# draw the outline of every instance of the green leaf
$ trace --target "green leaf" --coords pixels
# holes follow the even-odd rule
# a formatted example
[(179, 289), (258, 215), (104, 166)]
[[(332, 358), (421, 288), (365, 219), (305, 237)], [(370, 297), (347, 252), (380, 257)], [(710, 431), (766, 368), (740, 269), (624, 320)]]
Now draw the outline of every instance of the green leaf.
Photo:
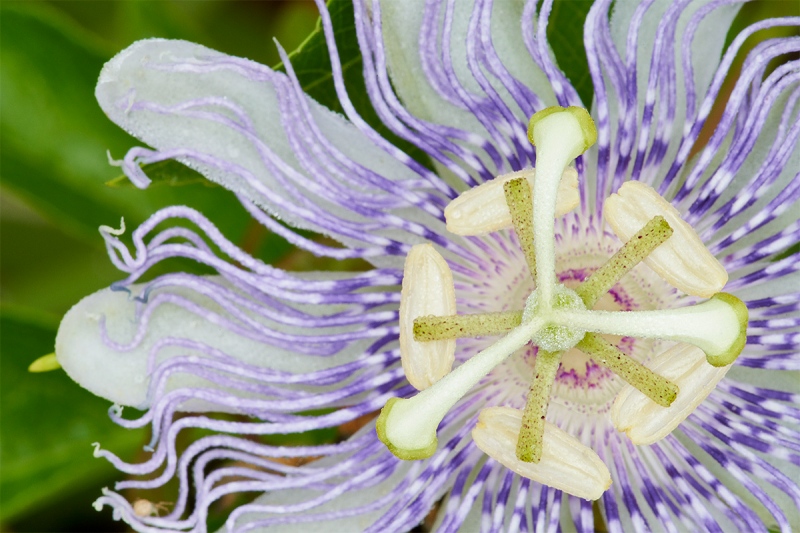
[(27, 4), (13, 8), (3, 7), (0, 22), (0, 134), (3, 140), (0, 150), (3, 166), (3, 187), (10, 190), (61, 228), (98, 246), (103, 246), (97, 234), (97, 227), (103, 224), (117, 224), (122, 215), (130, 227), (135, 227), (156, 210), (167, 205), (189, 205), (203, 211), (234, 242), (245, 230), (249, 217), (232, 194), (194, 182), (191, 186), (177, 188), (157, 187), (143, 191), (122, 187), (107, 187), (102, 185), (119, 172), (108, 163), (107, 151), (112, 157), (121, 157), (136, 141), (105, 117), (94, 99), (94, 87), (102, 66), (114, 52), (104, 49), (65, 18), (48, 10), (26, 8)]
[(93, 457), (91, 443), (99, 440), (104, 448), (129, 457), (145, 443), (145, 430), (129, 431), (115, 425), (104, 415), (110, 404), (76, 385), (64, 372), (59, 370), (41, 374), (28, 373), (27, 366), (37, 357), (53, 351), (57, 324), (49, 317), (3, 307), (0, 311), (0, 404), (3, 422), (0, 426), (0, 457), (3, 473), (0, 483), (0, 521), (4, 522), (74, 491), (96, 488), (98, 496), (100, 488), (118, 478), (119, 474), (107, 461)]
[[(175, 160), (167, 160), (141, 166), (142, 170), (152, 181), (148, 188), (156, 186), (180, 186), (200, 184), (209, 187), (218, 187), (217, 184), (209, 180), (198, 172)], [(134, 188), (136, 187), (125, 174), (122, 174), (106, 182), (105, 185), (114, 188), (122, 187), (125, 188)]]
[(576, 90), (582, 101), (587, 108), (591, 106), (593, 95), (593, 85), (590, 75), (583, 39), (583, 28), (586, 17), (592, 4), (592, 0), (567, 0), (569, 1), (554, 2), (547, 29), (547, 37), (556, 58), (556, 62)]

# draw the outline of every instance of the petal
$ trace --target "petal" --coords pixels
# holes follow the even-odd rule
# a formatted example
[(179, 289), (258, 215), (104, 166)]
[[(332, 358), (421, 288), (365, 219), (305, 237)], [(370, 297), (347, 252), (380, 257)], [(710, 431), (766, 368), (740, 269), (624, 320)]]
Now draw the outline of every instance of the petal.
[(455, 339), (423, 342), (419, 342), (414, 339), (413, 329), (414, 319), (427, 315), (447, 316), (456, 314), (456, 300), (452, 274), (445, 260), (429, 243), (413, 246), (406, 259), (401, 293), (400, 312), (400, 337), (401, 360), (406, 377), (417, 390), (424, 390), (450, 372), (455, 358)]
[[(150, 294), (144, 292), (145, 285), (133, 285), (128, 292), (105, 289), (83, 299), (68, 312), (61, 322), (56, 340), (56, 354), (59, 362), (71, 378), (95, 394), (118, 404), (146, 408), (153, 399), (148, 393), (152, 370), (171, 359), (179, 357), (220, 359), (222, 353), (238, 365), (273, 371), (276, 375), (313, 373), (356, 361), (362, 357), (370, 341), (366, 339), (346, 343), (329, 356), (309, 355), (303, 346), (317, 334), (336, 333), (339, 329), (319, 328), (318, 324), (310, 324), (308, 329), (278, 325), (252, 312), (247, 315), (233, 315), (199, 292), (183, 287), (157, 290)], [(199, 374), (187, 372), (171, 375), (166, 386), (167, 391), (182, 388), (208, 386), (210, 382)], [(260, 321), (261, 336), (248, 335), (247, 329), (232, 328), (243, 316)], [(320, 305), (314, 310), (318, 313), (331, 313), (342, 309), (342, 305), (328, 306)], [(323, 272), (318, 278), (334, 280), (339, 276)], [(209, 405), (202, 403), (193, 406), (195, 410), (214, 409)], [(272, 330), (289, 337), (268, 338)], [(146, 296), (149, 303), (144, 305), (133, 298)], [(255, 395), (243, 389), (237, 393), (245, 397)], [(219, 290), (234, 292), (222, 282)], [(331, 340), (319, 339), (332, 346)], [(195, 285), (199, 286), (204, 280), (198, 279)], [(220, 278), (208, 278), (212, 283)]]
[[(608, 97), (601, 96), (598, 103), (607, 105), (607, 110), (601, 112), (601, 119), (608, 115), (607, 128), (617, 136), (618, 146), (610, 147), (612, 135), (606, 134), (605, 146), (601, 146), (601, 161), (609, 156), (615, 159), (610, 170), (600, 169), (598, 192), (603, 195), (618, 187), (633, 165), (633, 178), (656, 185), (663, 179), (682, 144), (681, 136), (694, 125), (700, 105), (709, 88), (712, 77), (717, 71), (726, 35), (740, 6), (707, 0), (687, 2), (626, 0), (614, 3), (609, 27), (605, 25), (605, 32), (596, 27), (591, 33), (595, 42), (586, 46), (596, 58), (590, 58), (595, 87), (605, 86), (609, 79), (613, 85)], [(595, 18), (601, 24), (604, 13)], [(601, 89), (598, 94), (605, 95), (606, 91)]]
[[(247, 60), (233, 57), (184, 41), (149, 40), (137, 42), (113, 58), (103, 69), (96, 90), (97, 99), (107, 115), (124, 129), (157, 149), (156, 153), (136, 148), (127, 155), (123, 168), (136, 183), (144, 186), (148, 181), (136, 163), (175, 158), (203, 173), (206, 177), (240, 194), (290, 225), (329, 235), (354, 247), (377, 247), (381, 256), (402, 254), (394, 239), (421, 242), (420, 236), (431, 232), (425, 228), (444, 228), (436, 218), (440, 210), (411, 188), (419, 185), (419, 175), (339, 116), (299, 93), (299, 88), (287, 76)], [(404, 219), (392, 214), (402, 207)], [(415, 216), (423, 225), (406, 222)]]
[(661, 407), (633, 387), (626, 385), (618, 395), (613, 406), (611, 416), (615, 427), (620, 431), (624, 431), (635, 445), (651, 444), (663, 438), (671, 432), (697, 408), (714, 389), (732, 366), (714, 367), (708, 364), (704, 352), (698, 348), (687, 344), (679, 344), (657, 356), (646, 365), (656, 373), (676, 383), (679, 388), (678, 396), (670, 407)]
[[(484, 183), (465, 192), (449, 203), (444, 212), (447, 223), (447, 230), (458, 235), (482, 235), (512, 226), (512, 220), (504, 194), (503, 183), (519, 177), (527, 177), (532, 190), (535, 177), (535, 169), (525, 169), (520, 171), (504, 175)], [(563, 173), (559, 186), (555, 216), (559, 217), (569, 212), (579, 205), (580, 199), (578, 188), (578, 175), (574, 168), (568, 166)]]
[[(349, 460), (355, 462), (346, 473), (326, 479), (326, 485), (314, 481), (314, 475), (307, 475), (307, 481), (298, 476), (300, 482), (286, 483), (285, 489), (268, 491), (250, 503), (239, 507), (229, 520), (231, 525), (258, 527), (257, 531), (294, 532), (307, 529), (322, 533), (331, 533), (365, 531), (370, 525), (388, 522), (391, 518), (384, 516), (391, 504), (402, 495), (403, 489), (407, 489), (412, 476), (420, 470), (421, 464), (398, 460), (387, 451), (376, 458), (374, 448), (367, 448), (349, 457), (338, 455), (324, 458), (309, 465), (311, 471), (324, 471)], [(366, 430), (374, 431), (374, 425), (368, 424)], [(223, 527), (220, 531), (229, 531)]]
[[(538, 100), (537, 107), (543, 107), (542, 101), (553, 103), (555, 99), (548, 78), (527, 52), (521, 29), (524, 5), (522, 1), (484, 2), (453, 2), (447, 5), (416, 0), (408, 2), (382, 2), (380, 8), (387, 63), (393, 86), (408, 109), (416, 116), (432, 123), (446, 125), (486, 140), (502, 143), (508, 141), (497, 133), (511, 134), (511, 144), (516, 134), (522, 132), (530, 114), (530, 108), (524, 112), (513, 102), (520, 99), (518, 95), (511, 96), (508, 88), (519, 85), (530, 89)], [(491, 65), (488, 58), (496, 58), (500, 65)], [(509, 156), (511, 147), (500, 148)]]
[(653, 251), (644, 261), (651, 268), (670, 284), (689, 294), (705, 297), (709, 297), (720, 291), (727, 281), (727, 273), (717, 259), (708, 251), (692, 228), (681, 217), (677, 210), (650, 187), (640, 182), (630, 181), (623, 184), (617, 193), (610, 196), (606, 201), (603, 208), (603, 215), (618, 237), (626, 242), (653, 217), (659, 215), (665, 218), (674, 232), (668, 240)]
[[(623, 0), (614, 2), (610, 25), (612, 38), (617, 48), (623, 56), (631, 53), (630, 44), (636, 44), (635, 65), (640, 113), (645, 101), (645, 93), (653, 65), (653, 55), (660, 28), (667, 26), (665, 15), (669, 10), (673, 25), (680, 17), (674, 36), (667, 45), (671, 44), (676, 48), (680, 47), (682, 64), (677, 72), (677, 101), (675, 106), (678, 111), (684, 109), (687, 94), (692, 98), (702, 97), (707, 90), (716, 71), (730, 26), (742, 4), (716, 5), (713, 10), (706, 9), (714, 0), (691, 1), (678, 6), (670, 0), (651, 2), (643, 16), (636, 25), (632, 24), (636, 12), (642, 10), (642, 2), (635, 0)], [(684, 86), (683, 80), (689, 73), (691, 77)], [(664, 54), (674, 52), (668, 49)], [(687, 67), (691, 67), (691, 72), (687, 72)], [(675, 120), (680, 124), (678, 115)]]
[[(469, 440), (469, 428), (474, 423), (476, 398), (446, 418), (440, 434), (443, 444), (429, 461), (400, 461), (393, 456), (376, 440), (350, 456), (327, 457), (307, 465), (308, 476), (287, 476), (288, 483), (285, 489), (270, 491), (235, 513), (236, 524), (255, 523), (262, 527), (275, 527), (279, 531), (297, 531), (302, 523), (314, 523), (313, 531), (363, 531), (371, 533), (381, 533), (385, 531), (407, 531), (420, 523), (428, 512), (452, 485), (457, 472), (462, 466), (471, 471), (480, 455)], [(320, 484), (316, 473), (339, 468), (336, 476), (326, 476), (326, 485)], [(375, 423), (369, 423), (353, 437), (375, 435)], [(367, 470), (373, 466), (380, 466), (372, 472)], [(344, 462), (352, 463), (338, 468)]]
[[(762, 107), (751, 110), (731, 109), (725, 111), (725, 116), (736, 117), (737, 122), (766, 112), (763, 123), (753, 123), (734, 134), (731, 145), (722, 145), (719, 150), (725, 152), (725, 158), (702, 185), (693, 188), (699, 196), (689, 210), (688, 219), (700, 228), (699, 232), (705, 242), (717, 241), (711, 250), (718, 255), (760, 247), (760, 242), (790, 226), (797, 218), (800, 195), (800, 131), (797, 103), (800, 92), (796, 85), (783, 92), (754, 96)], [(749, 140), (749, 144), (732, 144), (738, 140)]]
[(489, 456), (520, 475), (582, 498), (592, 500), (599, 499), (611, 484), (610, 473), (597, 454), (574, 438), (549, 422), (545, 422), (542, 457), (539, 463), (528, 463), (520, 461), (516, 456), (516, 446), (522, 422), (522, 411), (505, 407), (495, 407), (482, 410), (478, 422), (472, 433), (477, 446)]

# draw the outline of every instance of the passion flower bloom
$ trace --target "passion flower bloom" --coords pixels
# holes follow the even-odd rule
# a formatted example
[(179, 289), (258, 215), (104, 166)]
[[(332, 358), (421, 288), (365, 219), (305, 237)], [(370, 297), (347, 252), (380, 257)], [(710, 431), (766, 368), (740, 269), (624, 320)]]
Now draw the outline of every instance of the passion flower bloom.
[[(175, 158), (237, 194), (244, 208), (265, 227), (317, 256), (366, 259), (375, 269), (358, 273), (290, 273), (262, 263), (228, 241), (203, 214), (181, 205), (159, 211), (132, 233), (130, 249), (118, 229), (101, 228), (113, 262), (127, 277), (78, 303), (63, 319), (55, 347), (60, 363), (79, 384), (114, 403), (110, 416), (122, 426), (152, 428), (149, 459), (133, 465), (98, 447), (95, 452), (129, 476), (97, 500), (138, 531), (206, 531), (209, 506), (233, 494), (254, 498), (231, 511), (225, 530), (406, 531), (432, 512), (437, 530), (630, 530), (789, 531), (800, 525), (799, 284), (798, 237), (800, 60), (789, 60), (770, 71), (769, 63), (800, 51), (798, 38), (766, 40), (748, 56), (709, 139), (700, 139), (737, 51), (748, 35), (767, 27), (800, 25), (800, 19), (770, 19), (749, 27), (722, 50), (738, 2), (652, 2), (599, 0), (588, 14), (584, 36), (595, 101), (583, 103), (550, 54), (545, 33), (552, 4), (448, 1), (353, 2), (368, 96), (385, 126), (429, 156), (433, 171), (387, 141), (359, 117), (346, 92), (329, 14), (318, 2), (343, 118), (305, 97), (285, 55), (286, 74), (185, 41), (138, 41), (106, 64), (95, 92), (109, 118), (153, 148), (133, 148), (120, 163), (129, 179), (142, 188), (150, 182), (140, 165)], [(262, 437), (336, 427), (382, 410), (384, 414), (342, 442), (313, 446), (275, 446)], [(218, 272), (214, 277), (175, 273), (140, 281), (153, 266), (173, 257), (189, 258)], [(140, 498), (130, 503), (119, 491), (156, 489), (175, 479), (179, 488), (169, 505)], [(308, 239), (293, 229), (309, 230), (338, 240), (339, 248)], [(121, 405), (146, 410), (138, 420), (122, 418)], [(203, 430), (185, 449), (177, 442), (194, 427)]]

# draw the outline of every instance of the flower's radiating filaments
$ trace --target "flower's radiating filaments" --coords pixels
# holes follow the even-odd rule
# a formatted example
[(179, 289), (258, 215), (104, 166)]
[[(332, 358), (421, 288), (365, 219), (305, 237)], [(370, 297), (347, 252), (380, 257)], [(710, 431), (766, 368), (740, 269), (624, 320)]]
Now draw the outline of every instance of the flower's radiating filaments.
[[(543, 456), (543, 441), (563, 433), (558, 427), (544, 421), (561, 354), (576, 345), (627, 381), (646, 400), (633, 408), (633, 400), (614, 403), (616, 428), (633, 435), (649, 418), (637, 415), (652, 405), (668, 410), (678, 397), (682, 408), (672, 410), (663, 427), (674, 429), (710, 392), (709, 387), (687, 386), (682, 395), (679, 386), (633, 360), (594, 334), (601, 333), (668, 339), (693, 344), (705, 352), (708, 366), (729, 367), (743, 349), (747, 326), (747, 308), (733, 295), (720, 293), (707, 303), (671, 311), (619, 312), (587, 310), (631, 268), (667, 243), (673, 256), (654, 260), (660, 275), (679, 288), (690, 290), (682, 280), (691, 277), (710, 287), (720, 278), (718, 264), (705, 248), (698, 252), (699, 238), (658, 193), (639, 193), (636, 213), (658, 213), (638, 231), (630, 234), (624, 248), (575, 291), (555, 282), (554, 224), (559, 182), (566, 166), (596, 141), (596, 128), (586, 109), (551, 107), (537, 113), (530, 119), (529, 137), (537, 149), (538, 170), (533, 181), (533, 198), (529, 192), (527, 175), (504, 182), (506, 208), (536, 284), (510, 334), (465, 362), (446, 379), (410, 399), (390, 399), (377, 421), (378, 438), (400, 459), (422, 459), (434, 455), (437, 442), (435, 432), (445, 414), (486, 374), (529, 341), (538, 348), (530, 391), (516, 431), (498, 431), (493, 440), (478, 437), (478, 447), (506, 466), (499, 435), (515, 440), (516, 459), (525, 463), (539, 463)], [(401, 327), (407, 331), (420, 331), (429, 345), (463, 337), (505, 332), (505, 323), (493, 332), (486, 326), (501, 321), (496, 315), (440, 318), (423, 314), (401, 314)], [(434, 308), (439, 300), (454, 300), (449, 287), (429, 283), (425, 265), (418, 261), (414, 249), (406, 260), (402, 307)], [(571, 473), (558, 467), (551, 471), (515, 470), (519, 474), (578, 496), (598, 499), (612, 482), (605, 467), (603, 475), (592, 476), (581, 470), (572, 471), (573, 479), (563, 479)], [(682, 384), (691, 382), (684, 360), (668, 355), (658, 359), (663, 371), (680, 376)], [(579, 450), (581, 466), (589, 470), (603, 464), (591, 450), (576, 441), (567, 447)], [(430, 366), (451, 367), (452, 353), (440, 354), (433, 349), (426, 352)], [(476, 433), (482, 436), (499, 410), (484, 410)], [(576, 467), (577, 457), (551, 453), (546, 461)], [(631, 225), (622, 207), (614, 213), (615, 228)], [(701, 255), (697, 262), (675, 260), (683, 253)], [(421, 357), (401, 348), (402, 361)], [(668, 215), (681, 230), (677, 235), (661, 213)], [(479, 206), (474, 189), (469, 192), (471, 202)], [(507, 216), (496, 207), (491, 211), (498, 218)], [(669, 430), (660, 432), (649, 444), (667, 435)], [(483, 217), (482, 225), (495, 225)], [(489, 203), (496, 202), (489, 191)], [(417, 303), (423, 297), (429, 304)], [(623, 199), (613, 205), (627, 204)]]
[[(335, 27), (325, 2), (317, 0), (340, 115), (305, 96), (291, 59), (280, 47), (285, 73), (185, 41), (153, 39), (133, 43), (103, 67), (95, 93), (104, 113), (143, 143), (115, 162), (136, 186), (148, 186), (148, 164), (175, 158), (233, 193), (256, 222), (305, 252), (334, 260), (362, 259), (374, 267), (365, 272), (291, 272), (270, 266), (241, 249), (199, 211), (179, 205), (162, 209), (130, 233), (103, 226), (101, 236), (124, 279), (78, 303), (62, 320), (55, 346), (57, 363), (80, 385), (113, 403), (109, 416), (123, 427), (151, 429), (143, 461), (131, 463), (97, 444), (94, 451), (125, 475), (95, 502), (138, 531), (207, 533), (222, 511), (225, 533), (308, 530), (376, 533), (413, 530), (429, 515), (436, 531), (759, 531), (800, 529), (800, 266), (796, 244), (800, 238), (800, 39), (769, 37), (748, 53), (737, 76), (730, 73), (749, 36), (800, 28), (800, 17), (762, 20), (726, 43), (738, 0), (595, 0), (583, 31), (593, 102), (584, 102), (551, 53), (554, 0), (352, 0), (353, 24)], [(414, 150), (414, 157), (383, 136), (351, 100), (346, 79), (362, 66), (363, 87), (382, 128)], [(174, 257), (194, 262), (215, 275), (174, 272), (151, 277)], [(289, 446), (284, 436), (318, 430), (331, 439)], [(337, 24), (350, 9), (349, 0), (333, 0)], [(344, 66), (338, 47), (351, 36)], [(351, 61), (356, 39), (361, 61)]]

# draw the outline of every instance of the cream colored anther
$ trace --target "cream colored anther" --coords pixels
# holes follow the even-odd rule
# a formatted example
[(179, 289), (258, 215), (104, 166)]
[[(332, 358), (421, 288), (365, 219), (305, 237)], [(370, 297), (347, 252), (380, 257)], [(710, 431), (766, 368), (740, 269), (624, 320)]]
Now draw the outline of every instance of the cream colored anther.
[(538, 463), (521, 462), (516, 455), (516, 448), (522, 420), (522, 411), (506, 407), (494, 407), (481, 410), (477, 424), (471, 434), (479, 449), (517, 474), (587, 500), (598, 500), (610, 486), (612, 482), (608, 469), (595, 452), (582, 444), (575, 438), (561, 430), (557, 426), (545, 421), (542, 456)]
[(627, 241), (654, 216), (663, 216), (674, 231), (673, 235), (646, 257), (643, 261), (660, 276), (673, 286), (688, 294), (707, 298), (722, 290), (728, 279), (727, 272), (715, 257), (709, 252), (691, 226), (683, 220), (676, 209), (652, 188), (638, 181), (630, 181), (623, 184), (616, 194), (612, 194), (605, 202), (603, 210), (604, 217), (618, 237), (623, 241)]
[(715, 367), (708, 364), (704, 353), (700, 348), (687, 344), (679, 344), (662, 353), (646, 365), (651, 370), (676, 384), (680, 389), (675, 401), (668, 407), (661, 407), (630, 385), (626, 385), (616, 398), (611, 411), (612, 422), (619, 431), (625, 432), (632, 442), (637, 445), (649, 445), (665, 437), (671, 432), (697, 408), (714, 389), (732, 366)]
[[(532, 190), (535, 177), (535, 169), (529, 168), (521, 171), (503, 175), (486, 182), (463, 193), (449, 203), (444, 212), (447, 225), (447, 230), (455, 234), (469, 236), (486, 234), (512, 226), (512, 218), (504, 194), (503, 186), (505, 182), (521, 177), (527, 178)], [(577, 171), (573, 168), (569, 167), (564, 170), (558, 189), (555, 216), (561, 216), (569, 212), (579, 205), (580, 199), (578, 188)]]
[(424, 342), (414, 341), (413, 326), (415, 318), (428, 315), (444, 316), (456, 314), (456, 301), (452, 273), (445, 260), (431, 245), (427, 243), (413, 246), (406, 259), (404, 268), (399, 315), (401, 360), (405, 375), (410, 383), (419, 390), (423, 390), (439, 380), (451, 370), (454, 361), (455, 339)]

